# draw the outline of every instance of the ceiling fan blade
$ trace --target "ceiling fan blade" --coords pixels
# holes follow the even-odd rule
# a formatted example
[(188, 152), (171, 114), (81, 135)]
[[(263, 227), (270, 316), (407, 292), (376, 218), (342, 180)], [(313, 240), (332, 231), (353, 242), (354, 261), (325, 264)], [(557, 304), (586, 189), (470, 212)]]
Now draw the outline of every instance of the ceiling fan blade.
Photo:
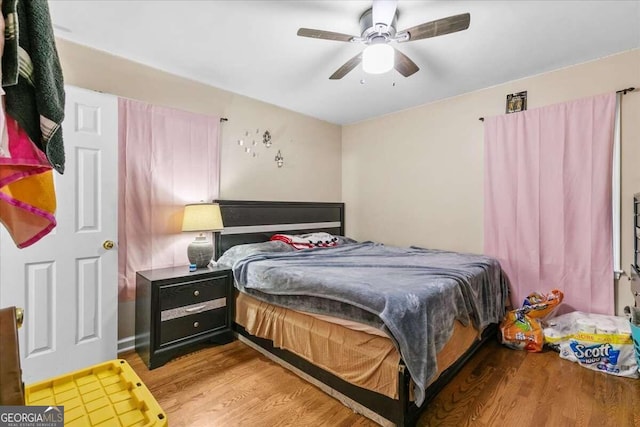
[(362, 52), (361, 52), (349, 60), (334, 72), (329, 78), (330, 79), (334, 80), (342, 78), (360, 64), (362, 60)]
[(408, 33), (410, 37), (406, 40), (397, 40), (400, 42), (405, 41), (411, 41), (434, 37), (460, 31), (465, 30), (469, 27), (470, 21), (470, 13), (465, 13), (421, 24), (402, 31), (401, 33)]
[(393, 21), (396, 12), (397, 6), (397, 0), (373, 0), (372, 9), (372, 22), (374, 26), (377, 24), (383, 24), (389, 27)]
[(419, 70), (419, 68), (411, 59), (401, 52), (395, 48), (395, 52), (394, 63), (395, 61), (394, 67), (397, 71), (405, 77), (407, 77), (413, 74)]
[(350, 42), (355, 36), (345, 34), (321, 30), (304, 28), (300, 28), (297, 33), (298, 36), (313, 38), (318, 39), (324, 39), (328, 40)]

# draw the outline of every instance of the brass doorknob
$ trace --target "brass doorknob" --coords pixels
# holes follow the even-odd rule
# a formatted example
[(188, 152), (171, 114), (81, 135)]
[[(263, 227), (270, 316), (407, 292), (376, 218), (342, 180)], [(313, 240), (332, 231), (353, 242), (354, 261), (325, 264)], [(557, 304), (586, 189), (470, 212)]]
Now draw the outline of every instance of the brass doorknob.
[(108, 250), (112, 249), (115, 245), (113, 241), (109, 240), (105, 240), (107, 241), (104, 241), (103, 246), (104, 249)]
[(16, 322), (18, 328), (20, 328), (22, 326), (24, 318), (24, 310), (21, 308), (15, 308)]

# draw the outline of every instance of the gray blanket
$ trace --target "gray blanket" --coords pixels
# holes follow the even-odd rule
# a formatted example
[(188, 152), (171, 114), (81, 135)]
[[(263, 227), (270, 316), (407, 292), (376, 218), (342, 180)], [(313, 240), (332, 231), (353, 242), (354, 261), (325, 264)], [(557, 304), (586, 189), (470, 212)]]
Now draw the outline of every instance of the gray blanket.
[(312, 249), (285, 253), (254, 254), (238, 261), (233, 266), (237, 288), (267, 302), (299, 310), (330, 315), (363, 322), (386, 330), (395, 342), (416, 386), (415, 391), (416, 402), (419, 406), (424, 400), (424, 390), (437, 371), (436, 355), (452, 335), (454, 321), (458, 320), (466, 325), (470, 322), (479, 330), (491, 323), (498, 323), (504, 314), (504, 304), (507, 293), (507, 283), (499, 264), (495, 259), (483, 256), (414, 248), (400, 248), (368, 242), (329, 248)]

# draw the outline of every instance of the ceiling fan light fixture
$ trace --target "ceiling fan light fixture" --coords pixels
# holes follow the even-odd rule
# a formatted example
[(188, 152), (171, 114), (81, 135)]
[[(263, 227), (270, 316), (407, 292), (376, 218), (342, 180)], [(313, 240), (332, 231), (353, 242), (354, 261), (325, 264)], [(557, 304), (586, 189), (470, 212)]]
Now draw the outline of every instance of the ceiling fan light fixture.
[(390, 71), (394, 66), (394, 51), (393, 47), (386, 43), (370, 44), (363, 52), (362, 57), (363, 71), (369, 74), (381, 74)]

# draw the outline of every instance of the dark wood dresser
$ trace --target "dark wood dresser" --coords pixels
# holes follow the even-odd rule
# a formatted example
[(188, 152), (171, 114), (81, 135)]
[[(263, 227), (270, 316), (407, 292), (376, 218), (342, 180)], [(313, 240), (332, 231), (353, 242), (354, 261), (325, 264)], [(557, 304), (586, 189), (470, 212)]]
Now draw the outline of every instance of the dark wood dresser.
[(136, 350), (149, 368), (153, 369), (163, 365), (173, 357), (193, 351), (200, 345), (211, 342), (225, 343), (234, 339), (232, 328), (234, 313), (233, 283), (231, 270), (224, 268), (207, 268), (189, 272), (188, 267), (184, 266), (138, 272), (136, 280), (136, 307), (135, 344)]

